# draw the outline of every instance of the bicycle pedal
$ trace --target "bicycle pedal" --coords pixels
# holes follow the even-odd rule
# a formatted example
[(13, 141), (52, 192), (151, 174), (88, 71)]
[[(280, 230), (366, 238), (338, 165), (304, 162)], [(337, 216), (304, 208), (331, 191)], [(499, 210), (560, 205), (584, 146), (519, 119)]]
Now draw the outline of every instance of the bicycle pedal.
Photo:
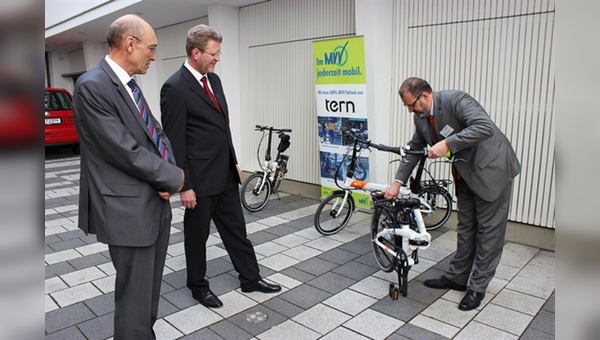
[(390, 282), (389, 289), (389, 295), (392, 300), (398, 300), (399, 294), (399, 288), (397, 284), (391, 283)]

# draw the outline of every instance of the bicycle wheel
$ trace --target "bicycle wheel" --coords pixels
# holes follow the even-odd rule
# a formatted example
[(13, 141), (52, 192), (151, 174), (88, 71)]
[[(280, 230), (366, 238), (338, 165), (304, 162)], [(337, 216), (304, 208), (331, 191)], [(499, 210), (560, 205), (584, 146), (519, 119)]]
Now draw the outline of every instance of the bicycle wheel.
[(314, 219), (314, 224), (317, 231), (323, 235), (328, 235), (335, 234), (347, 225), (354, 211), (355, 205), (352, 195), (348, 194), (348, 195), (344, 203), (345, 192), (336, 192), (324, 199), (317, 208)]
[[(387, 210), (380, 207), (376, 207), (371, 222), (371, 230), (372, 240), (376, 239), (379, 232), (391, 227), (390, 225), (394, 220), (392, 214)], [(374, 256), (377, 263), (381, 270), (387, 273), (394, 270), (397, 262), (394, 256), (388, 253), (373, 241), (372, 244)], [(382, 237), (378, 240), (385, 245), (391, 243), (397, 246), (399, 238), (394, 235), (391, 235), (387, 237)]]
[(255, 173), (247, 178), (242, 185), (240, 193), (241, 202), (244, 208), (252, 212), (257, 212), (265, 207), (271, 195), (271, 184), (267, 177), (263, 184), (263, 173)]
[(357, 163), (354, 172), (354, 178), (361, 181), (366, 179), (367, 175), (367, 172), (365, 168), (358, 164)]
[(427, 214), (423, 213), (423, 218), (425, 226), (428, 231), (435, 230), (439, 228), (447, 222), (452, 212), (452, 198), (449, 192), (436, 186), (426, 186), (419, 191), (419, 196), (427, 202), (432, 207), (432, 212)]

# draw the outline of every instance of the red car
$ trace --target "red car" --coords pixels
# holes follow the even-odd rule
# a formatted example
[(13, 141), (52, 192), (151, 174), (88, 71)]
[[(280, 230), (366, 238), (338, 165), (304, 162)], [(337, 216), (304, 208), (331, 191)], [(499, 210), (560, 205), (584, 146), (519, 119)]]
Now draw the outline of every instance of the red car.
[(74, 153), (79, 153), (79, 140), (77, 135), (73, 113), (72, 100), (72, 95), (68, 90), (60, 88), (45, 88), (45, 146), (62, 145), (71, 145)]
[(28, 147), (38, 145), (41, 135), (41, 125), (39, 119), (39, 109), (36, 109), (36, 98), (30, 86), (20, 78), (16, 77), (7, 77), (5, 73), (0, 70), (0, 150), (23, 146)]

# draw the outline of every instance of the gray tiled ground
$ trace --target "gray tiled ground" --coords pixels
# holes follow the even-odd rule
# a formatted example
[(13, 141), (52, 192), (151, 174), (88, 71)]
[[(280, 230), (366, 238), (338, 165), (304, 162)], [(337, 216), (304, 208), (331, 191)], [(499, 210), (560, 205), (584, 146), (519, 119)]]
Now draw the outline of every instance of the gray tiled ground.
[[(433, 232), (434, 241), (431, 247), (421, 252), (421, 260), (410, 273), (408, 296), (394, 301), (388, 296), (388, 284), (396, 279), (395, 273), (382, 273), (373, 259), (368, 227), (370, 215), (361, 211), (354, 215), (350, 225), (338, 234), (325, 237), (315, 231), (312, 222), (318, 200), (313, 196), (281, 193), (280, 199), (273, 198), (263, 211), (246, 215), (249, 237), (255, 246), (262, 276), (283, 286), (283, 291), (277, 294), (241, 293), (237, 276), (214, 228), (209, 243), (208, 275), (213, 290), (225, 303), (224, 307), (212, 311), (198, 304), (185, 286), (185, 261), (183, 256), (182, 209), (176, 196), (171, 200), (174, 218), (161, 295), (159, 318), (154, 328), (158, 339), (280, 339), (285, 338), (320, 339), (483, 339), (554, 339), (554, 252), (507, 242), (501, 264), (481, 306), (474, 311), (462, 312), (456, 308), (463, 294), (459, 292), (427, 289), (421, 281), (443, 274), (453, 253), (456, 234), (451, 228), (443, 227)], [(114, 310), (114, 271), (105, 245), (97, 243), (94, 235), (86, 236), (76, 227), (79, 157), (46, 160), (45, 225), (46, 339), (111, 339)], [(266, 321), (255, 323), (248, 321), (250, 315), (258, 312), (267, 314)]]

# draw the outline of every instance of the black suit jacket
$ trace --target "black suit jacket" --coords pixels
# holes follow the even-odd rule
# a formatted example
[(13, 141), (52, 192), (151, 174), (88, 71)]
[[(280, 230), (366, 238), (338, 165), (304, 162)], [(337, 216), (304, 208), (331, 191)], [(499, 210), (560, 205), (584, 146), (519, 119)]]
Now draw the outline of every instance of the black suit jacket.
[(217, 74), (211, 73), (207, 74), (210, 83), (214, 94), (223, 110), (222, 115), (210, 99), (199, 82), (184, 65), (164, 83), (161, 89), (161, 117), (164, 129), (171, 141), (177, 163), (185, 171), (185, 182), (182, 192), (193, 188), (197, 196), (206, 196), (218, 194), (224, 191), (231, 166), (235, 166), (237, 162), (228, 121), (228, 109), (220, 79)]

